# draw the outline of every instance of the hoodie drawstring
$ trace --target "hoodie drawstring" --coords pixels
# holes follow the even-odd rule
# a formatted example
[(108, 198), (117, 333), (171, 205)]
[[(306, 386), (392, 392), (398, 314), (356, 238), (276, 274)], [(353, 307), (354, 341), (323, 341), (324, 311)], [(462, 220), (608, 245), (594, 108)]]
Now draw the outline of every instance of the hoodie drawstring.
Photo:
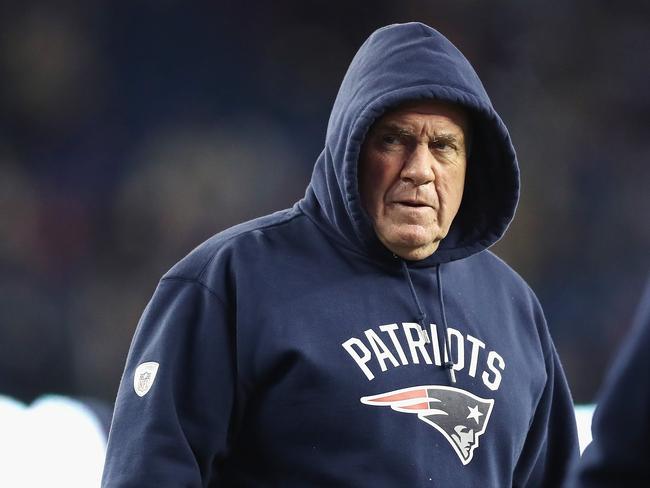
[(445, 354), (444, 366), (449, 372), (450, 381), (454, 383), (456, 382), (454, 369), (455, 361), (451, 354), (451, 347), (450, 342), (443, 295), (443, 286), (441, 274), (441, 266), (439, 263), (436, 267), (436, 273), (438, 289), (438, 296), (441, 308), (442, 319), (443, 323), (444, 337), (445, 338), (444, 343)]
[[(442, 314), (442, 321), (444, 338), (443, 342), (444, 356), (442, 366), (447, 372), (450, 384), (456, 383), (455, 374), (453, 369), (454, 361), (451, 355), (451, 350), (442, 288), (442, 281), (440, 269), (440, 263), (436, 267), (436, 274), (438, 289), (438, 297)], [(426, 314), (423, 310), (415, 289), (405, 260), (401, 260), (402, 269), (408, 283), (410, 291), (418, 312), (417, 319), (421, 329), (421, 334), (427, 344), (431, 342), (426, 327), (427, 318)], [(440, 344), (439, 337), (438, 333), (438, 341)]]

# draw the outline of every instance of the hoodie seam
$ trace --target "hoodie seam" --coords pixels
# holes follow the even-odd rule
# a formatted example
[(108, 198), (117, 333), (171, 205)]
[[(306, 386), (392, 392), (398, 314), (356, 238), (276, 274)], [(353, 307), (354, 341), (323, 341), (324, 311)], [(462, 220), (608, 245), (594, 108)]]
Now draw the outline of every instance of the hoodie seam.
[(256, 231), (262, 231), (281, 226), (289, 223), (295, 219), (305, 215), (301, 208), (300, 214), (297, 213), (287, 217), (283, 221), (271, 223), (250, 229), (247, 229), (226, 238), (221, 242), (219, 248), (213, 251), (208, 259), (204, 264), (195, 279), (199, 282), (203, 278), (207, 268), (215, 258), (221, 247), (234, 239)]
[(225, 301), (218, 295), (216, 291), (203, 282), (198, 279), (194, 278), (187, 278), (179, 276), (168, 276), (161, 279), (160, 282), (162, 283), (166, 281), (174, 281), (188, 283), (196, 284), (204, 289), (208, 292), (225, 308), (227, 308)]

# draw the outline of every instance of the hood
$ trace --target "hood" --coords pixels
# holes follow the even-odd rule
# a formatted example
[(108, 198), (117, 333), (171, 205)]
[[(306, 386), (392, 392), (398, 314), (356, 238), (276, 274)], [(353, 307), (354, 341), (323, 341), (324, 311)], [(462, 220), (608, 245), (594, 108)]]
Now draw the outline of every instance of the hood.
[(495, 110), (478, 76), (466, 58), (449, 40), (432, 28), (421, 23), (392, 24), (375, 31), (365, 42), (354, 57), (341, 85), (329, 119), (325, 147), (317, 161), (305, 197), (299, 204), (320, 226), (358, 251), (380, 260), (391, 259), (393, 254), (377, 238), (369, 216), (362, 207), (357, 182), (357, 166), (360, 149), (369, 128), (383, 113), (407, 101), (430, 99), (456, 104), (464, 107), (469, 115), (472, 133), (472, 146), (468, 161), (464, 194), (461, 206), (447, 236), (432, 255), (420, 261), (410, 262), (412, 266), (430, 266), (463, 258), (488, 248), (503, 235), (514, 215), (519, 193), (519, 172), (515, 152), (507, 129)]

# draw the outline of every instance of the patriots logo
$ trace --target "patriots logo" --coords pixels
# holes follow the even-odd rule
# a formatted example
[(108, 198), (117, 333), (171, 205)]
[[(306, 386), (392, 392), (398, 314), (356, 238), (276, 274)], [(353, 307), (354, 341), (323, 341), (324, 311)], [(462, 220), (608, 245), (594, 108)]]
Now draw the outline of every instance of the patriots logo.
[(371, 396), (362, 397), (360, 400), (362, 404), (377, 406), (389, 406), (397, 412), (416, 414), (418, 418), (438, 430), (448, 440), (464, 466), (472, 460), (474, 452), (479, 444), (479, 437), (485, 432), (494, 403), (494, 399), (484, 399), (464, 390), (453, 387), (437, 385), (425, 385), (406, 388)]

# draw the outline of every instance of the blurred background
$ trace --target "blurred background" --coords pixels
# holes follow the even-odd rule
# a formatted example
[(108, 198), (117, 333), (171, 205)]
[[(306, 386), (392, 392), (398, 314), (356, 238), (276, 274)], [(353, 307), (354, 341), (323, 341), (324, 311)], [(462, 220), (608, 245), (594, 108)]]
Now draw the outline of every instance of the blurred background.
[(134, 328), (161, 275), (200, 242), (229, 225), (292, 205), (303, 194), (315, 160), (323, 145), (328, 116), (344, 72), (360, 44), (375, 29), (388, 23), (420, 20), (438, 29), (460, 48), (473, 64), (512, 134), (522, 169), (522, 200), (507, 236), (493, 249), (527, 279), (540, 298), (577, 403), (591, 403), (614, 352), (627, 330), (650, 265), (650, 143), (647, 136), (650, 119), (650, 2), (593, 0), (549, 1), (408, 0), (271, 2), (158, 0), (107, 1), (0, 2), (0, 393), (27, 403), (46, 393), (97, 400), (112, 406)]

